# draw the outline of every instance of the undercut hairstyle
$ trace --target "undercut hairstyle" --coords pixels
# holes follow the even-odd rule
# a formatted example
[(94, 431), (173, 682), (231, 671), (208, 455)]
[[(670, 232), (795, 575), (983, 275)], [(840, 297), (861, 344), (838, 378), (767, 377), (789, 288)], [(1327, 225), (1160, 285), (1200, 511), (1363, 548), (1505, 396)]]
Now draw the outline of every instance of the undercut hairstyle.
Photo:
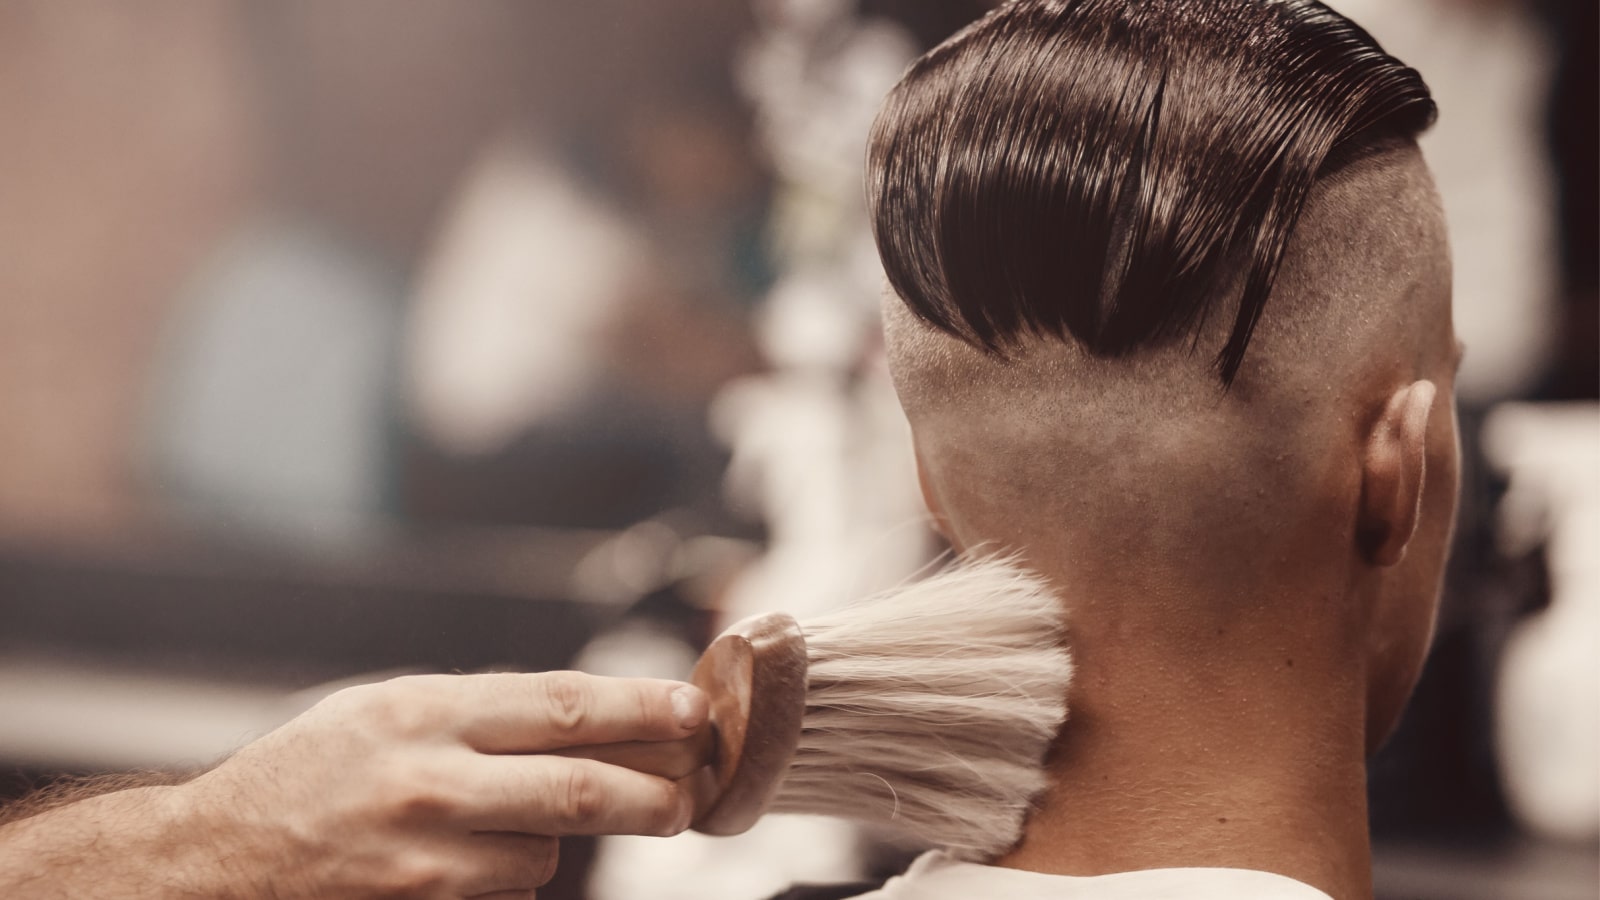
[(1237, 295), (1232, 330), (1213, 361), (1224, 386), (1233, 384), (1313, 183), (1355, 159), (1417, 136), (1432, 123), (1437, 109), (1420, 75), (1389, 55), (1363, 29), (1314, 0), (1013, 0), (990, 13), (916, 61), (889, 96), (870, 133), (866, 187), (875, 237), (891, 287), (920, 320), (997, 356), (1025, 337), (1074, 338), (1095, 356), (1117, 357), (1160, 342), (1188, 338), (1197, 344), (1206, 320)]

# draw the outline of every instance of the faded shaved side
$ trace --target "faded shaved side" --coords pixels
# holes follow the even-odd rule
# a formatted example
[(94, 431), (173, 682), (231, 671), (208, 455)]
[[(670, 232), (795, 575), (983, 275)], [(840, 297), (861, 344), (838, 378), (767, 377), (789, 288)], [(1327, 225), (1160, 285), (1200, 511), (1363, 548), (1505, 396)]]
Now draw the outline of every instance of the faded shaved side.
[[(1450, 271), (1443, 216), (1431, 177), (1414, 141), (1394, 142), (1318, 181), (1291, 240), (1273, 294), (1231, 390), (1218, 383), (1210, 349), (1226, 339), (1233, 317), (1217, 314), (1190, 340), (1169, 341), (1116, 357), (1094, 354), (1072, 338), (1026, 337), (1002, 358), (927, 324), (890, 293), (884, 301), (884, 320), (890, 366), (930, 488), (954, 521), (963, 544), (994, 543), (1022, 550), (1056, 536), (1093, 535), (1096, 553), (1072, 553), (1085, 565), (1103, 565), (1156, 551), (1191, 571), (1227, 573), (1242, 548), (1259, 551), (1321, 528), (1332, 540), (1356, 525), (1329, 505), (1343, 503), (1354, 489), (1349, 461), (1381, 409), (1385, 392), (1455, 352), (1449, 312)], [(1234, 283), (1219, 302), (1236, 306), (1242, 283)]]

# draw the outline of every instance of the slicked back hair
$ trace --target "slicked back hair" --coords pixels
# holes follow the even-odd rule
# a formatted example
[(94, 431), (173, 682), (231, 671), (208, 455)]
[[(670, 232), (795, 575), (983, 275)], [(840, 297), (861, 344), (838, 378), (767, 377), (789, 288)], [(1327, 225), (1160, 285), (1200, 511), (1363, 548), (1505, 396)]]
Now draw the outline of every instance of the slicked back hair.
[(868, 198), (877, 244), (891, 286), (919, 319), (994, 354), (1029, 336), (1075, 339), (1096, 356), (1120, 356), (1158, 342), (1197, 336), (1230, 288), (1242, 288), (1232, 330), (1214, 361), (1223, 384), (1231, 386), (1272, 288), (1294, 226), (1315, 180), (1378, 147), (1414, 138), (1430, 125), (1437, 110), (1420, 75), (1386, 53), (1365, 31), (1315, 0), (1013, 0), (919, 58), (890, 94), (872, 129), (868, 151)]

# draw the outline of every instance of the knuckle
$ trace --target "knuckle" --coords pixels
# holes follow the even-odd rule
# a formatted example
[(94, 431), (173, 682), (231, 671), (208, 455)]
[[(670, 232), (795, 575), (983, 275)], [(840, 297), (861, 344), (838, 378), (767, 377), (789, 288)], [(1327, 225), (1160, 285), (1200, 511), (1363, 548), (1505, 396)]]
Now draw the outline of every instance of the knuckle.
[(439, 726), (436, 705), (433, 701), (432, 684), (417, 676), (405, 676), (371, 686), (364, 705), (374, 727), (394, 735), (412, 737), (425, 734)]
[(446, 799), (435, 792), (424, 790), (417, 790), (397, 798), (393, 804), (394, 818), (400, 823), (431, 823), (446, 818), (452, 807)]
[(383, 895), (397, 897), (430, 897), (440, 895), (449, 885), (452, 873), (447, 863), (441, 858), (415, 852), (396, 860), (387, 870)]
[(361, 710), (369, 704), (373, 693), (373, 685), (365, 684), (342, 688), (327, 695), (317, 702), (313, 708), (314, 710), (336, 714), (341, 714), (356, 710)]
[(605, 799), (600, 785), (593, 775), (583, 766), (569, 766), (565, 771), (559, 782), (556, 813), (557, 818), (564, 830), (573, 831), (580, 830), (596, 820), (603, 811)]
[(396, 822), (411, 824), (436, 822), (446, 818), (455, 810), (458, 804), (446, 778), (440, 777), (428, 767), (410, 762), (398, 762), (390, 765), (379, 791), (387, 798), (392, 817)]
[(559, 734), (569, 734), (579, 731), (588, 720), (591, 691), (581, 675), (571, 672), (552, 672), (541, 678), (541, 685), (551, 727)]

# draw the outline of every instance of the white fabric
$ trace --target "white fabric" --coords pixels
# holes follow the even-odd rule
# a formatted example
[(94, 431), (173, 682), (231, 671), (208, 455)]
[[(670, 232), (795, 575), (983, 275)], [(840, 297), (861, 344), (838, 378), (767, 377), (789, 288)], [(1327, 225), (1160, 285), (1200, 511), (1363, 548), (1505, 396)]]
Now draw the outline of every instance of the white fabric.
[(1060, 876), (960, 862), (934, 851), (919, 857), (906, 873), (889, 881), (881, 890), (863, 895), (857, 900), (978, 900), (982, 898), (1004, 898), (1008, 900), (1331, 900), (1327, 894), (1287, 877), (1258, 871), (1216, 868), (1186, 868), (1139, 871), (1092, 877)]

